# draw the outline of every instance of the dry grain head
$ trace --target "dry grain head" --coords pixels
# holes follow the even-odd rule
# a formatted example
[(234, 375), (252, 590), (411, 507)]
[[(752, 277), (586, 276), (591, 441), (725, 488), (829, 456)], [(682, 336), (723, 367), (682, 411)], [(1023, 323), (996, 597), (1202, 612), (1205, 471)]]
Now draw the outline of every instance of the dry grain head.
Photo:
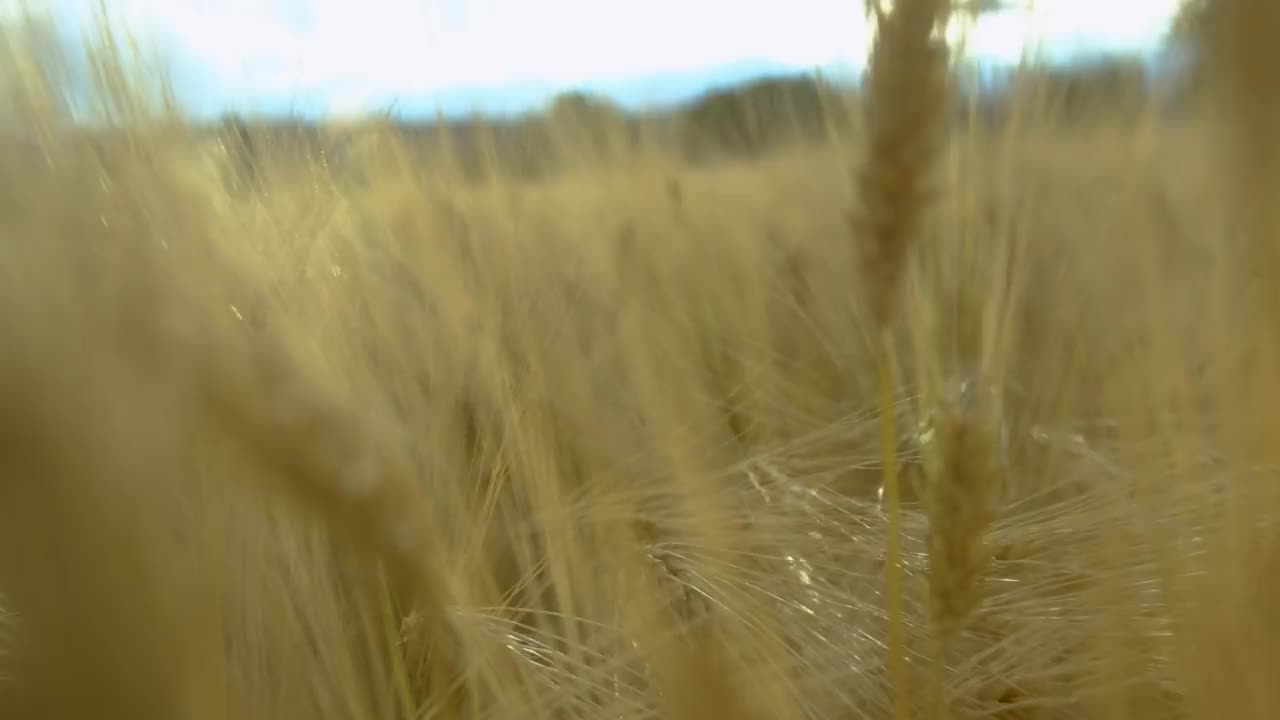
[(947, 17), (947, 0), (919, 0), (896, 3), (894, 10), (881, 15), (866, 78), (868, 99), (867, 122), (869, 149), (859, 178), (864, 212), (855, 224), (862, 250), (862, 268), (874, 317), (882, 327), (890, 321), (913, 240), (929, 198), (931, 168), (944, 138), (948, 74), (946, 43), (934, 30)]
[(983, 581), (991, 556), (986, 536), (997, 515), (1005, 468), (1004, 443), (998, 418), (978, 407), (971, 389), (966, 385), (958, 401), (944, 402), (921, 437), (926, 463), (926, 507), (929, 520), (928, 547), (930, 565), (929, 588), (931, 619), (940, 638), (945, 642), (956, 635), (980, 604), (983, 597)]

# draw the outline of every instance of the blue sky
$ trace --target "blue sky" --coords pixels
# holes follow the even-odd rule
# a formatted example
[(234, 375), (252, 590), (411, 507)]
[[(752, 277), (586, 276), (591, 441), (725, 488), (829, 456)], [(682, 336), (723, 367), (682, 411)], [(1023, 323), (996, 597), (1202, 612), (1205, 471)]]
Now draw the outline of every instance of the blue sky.
[[(631, 107), (676, 100), (705, 88), (768, 72), (821, 68), (848, 69), (860, 67), (871, 39), (860, 0), (364, 0), (106, 0), (115, 17), (167, 53), (185, 98), (200, 112), (226, 109), (282, 111), (337, 115), (376, 111), (392, 105), (407, 112), (486, 110), (517, 111), (539, 103), (559, 90), (578, 86), (600, 91)], [(991, 15), (970, 32), (971, 53), (987, 62), (1013, 62), (1032, 45), (1057, 58), (1094, 50), (1146, 51), (1157, 44), (1179, 0), (1031, 0), (1029, 9)], [(95, 0), (44, 0), (69, 27), (82, 26), (91, 15)]]

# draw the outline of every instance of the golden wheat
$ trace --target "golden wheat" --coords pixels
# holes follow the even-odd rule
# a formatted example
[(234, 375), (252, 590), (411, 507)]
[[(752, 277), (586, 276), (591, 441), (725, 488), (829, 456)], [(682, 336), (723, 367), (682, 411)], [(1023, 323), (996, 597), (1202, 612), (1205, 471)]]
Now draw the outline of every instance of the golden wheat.
[[(990, 417), (974, 417), (974, 409), (944, 407), (938, 411), (934, 427), (927, 429), (926, 452), (933, 455), (927, 479), (926, 509), (929, 520), (928, 540), (929, 572), (929, 609), (931, 626), (937, 640), (935, 663), (944, 674), (955, 638), (983, 600), (990, 557), (987, 536), (989, 528), (995, 519), (1002, 489), (1003, 460), (998, 427), (993, 427)], [(940, 674), (937, 685), (939, 715), (946, 711), (945, 676)]]
[(877, 33), (867, 69), (867, 151), (859, 187), (865, 207), (865, 225), (857, 225), (863, 282), (879, 344), (880, 398), (882, 441), (883, 490), (889, 522), (885, 553), (885, 601), (888, 608), (888, 661), (896, 689), (895, 716), (901, 720), (911, 716), (902, 611), (901, 546), (901, 497), (896, 460), (898, 440), (891, 400), (896, 389), (891, 329), (897, 297), (928, 195), (934, 158), (940, 148), (946, 104), (947, 49), (934, 33), (947, 16), (946, 0), (914, 0), (897, 3), (890, 13), (878, 12)]
[[(944, 3), (900, 1), (882, 20), (862, 136), (854, 123), (814, 146), (790, 145), (763, 156), (686, 165), (665, 128), (550, 126), (549, 161), (510, 144), (502, 126), (420, 140), (387, 121), (319, 136), (320, 149), (298, 149), (266, 134), (237, 150), (174, 118), (151, 118), (118, 67), (100, 67), (104, 109), (138, 118), (125, 136), (71, 129), (32, 63), (5, 64), (13, 144), (0, 159), (0, 441), (5, 479), (0, 485), (0, 714), (13, 717), (420, 718), (886, 717), (916, 709), (917, 669), (938, 668), (938, 708), (959, 717), (1200, 719), (1275, 715), (1275, 649), (1255, 641), (1274, 629), (1274, 372), (1263, 342), (1268, 302), (1240, 289), (1266, 262), (1265, 244), (1246, 264), (1229, 243), (1271, 237), (1269, 160), (1236, 154), (1220, 166), (1202, 118), (1127, 117), (1119, 104), (1090, 123), (1067, 122), (1034, 72), (1018, 76), (1012, 104), (993, 125), (947, 133), (946, 55), (936, 34)], [(1253, 38), (1228, 47), (1215, 71), (1237, 91), (1221, 108), (1239, 143), (1264, 151), (1273, 133), (1258, 36), (1275, 18), (1268, 6), (1239, 0), (1231, 31)], [(956, 376), (999, 390), (972, 407), (948, 402), (943, 381)], [(910, 321), (911, 351), (892, 358), (889, 328)], [(866, 153), (856, 177), (833, 150)], [(855, 245), (841, 216), (853, 197)]]

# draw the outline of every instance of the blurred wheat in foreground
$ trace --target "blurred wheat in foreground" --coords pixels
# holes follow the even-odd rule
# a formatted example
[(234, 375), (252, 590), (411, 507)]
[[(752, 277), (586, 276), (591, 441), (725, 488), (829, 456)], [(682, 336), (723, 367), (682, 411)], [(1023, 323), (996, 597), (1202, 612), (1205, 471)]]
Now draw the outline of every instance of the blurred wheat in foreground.
[[(721, 95), (670, 116), (632, 117), (576, 96), (527, 121), (411, 128), (387, 120), (284, 132), (241, 121), (214, 128), (180, 118), (158, 75), (106, 25), (80, 65), (61, 64), (33, 19), (5, 34), (0, 178), (0, 717), (161, 719), (892, 718), (1271, 719), (1279, 715), (1280, 488), (1275, 456), (1280, 369), (1275, 292), (1278, 85), (1260, 67), (1275, 67), (1280, 15), (1264, 0), (1219, 0), (1204, 17), (1202, 76), (1220, 91), (1175, 104), (1149, 90), (1065, 86), (1034, 65), (1019, 70), (999, 102), (967, 94), (931, 39), (937, 17), (902, 1), (882, 22), (920, 23), (897, 51), (936, 54), (876, 64), (882, 107), (833, 84), (761, 85), (756, 98)], [(61, 93), (73, 65), (85, 69), (83, 98)]]

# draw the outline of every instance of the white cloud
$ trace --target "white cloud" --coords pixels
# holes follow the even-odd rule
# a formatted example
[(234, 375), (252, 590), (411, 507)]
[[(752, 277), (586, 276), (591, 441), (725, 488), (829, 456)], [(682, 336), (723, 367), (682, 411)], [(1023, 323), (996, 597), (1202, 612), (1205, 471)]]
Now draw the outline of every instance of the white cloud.
[[(860, 61), (869, 41), (860, 0), (651, 0), (642, 4), (631, 0), (313, 0), (111, 0), (110, 10), (134, 27), (169, 38), (191, 62), (199, 64), (224, 87), (255, 96), (333, 91), (332, 103), (350, 108), (399, 94), (409, 95), (454, 88), (496, 86), (520, 82), (543, 82), (560, 85), (678, 70), (690, 71), (743, 60), (770, 60), (802, 68)], [(1113, 47), (1149, 43), (1166, 23), (1178, 0), (1037, 0), (1032, 16), (1007, 11), (983, 21), (973, 32), (969, 47), (986, 57), (1015, 60), (1028, 42), (1070, 47), (1086, 41)], [(94, 0), (52, 0), (67, 17), (88, 17)]]

